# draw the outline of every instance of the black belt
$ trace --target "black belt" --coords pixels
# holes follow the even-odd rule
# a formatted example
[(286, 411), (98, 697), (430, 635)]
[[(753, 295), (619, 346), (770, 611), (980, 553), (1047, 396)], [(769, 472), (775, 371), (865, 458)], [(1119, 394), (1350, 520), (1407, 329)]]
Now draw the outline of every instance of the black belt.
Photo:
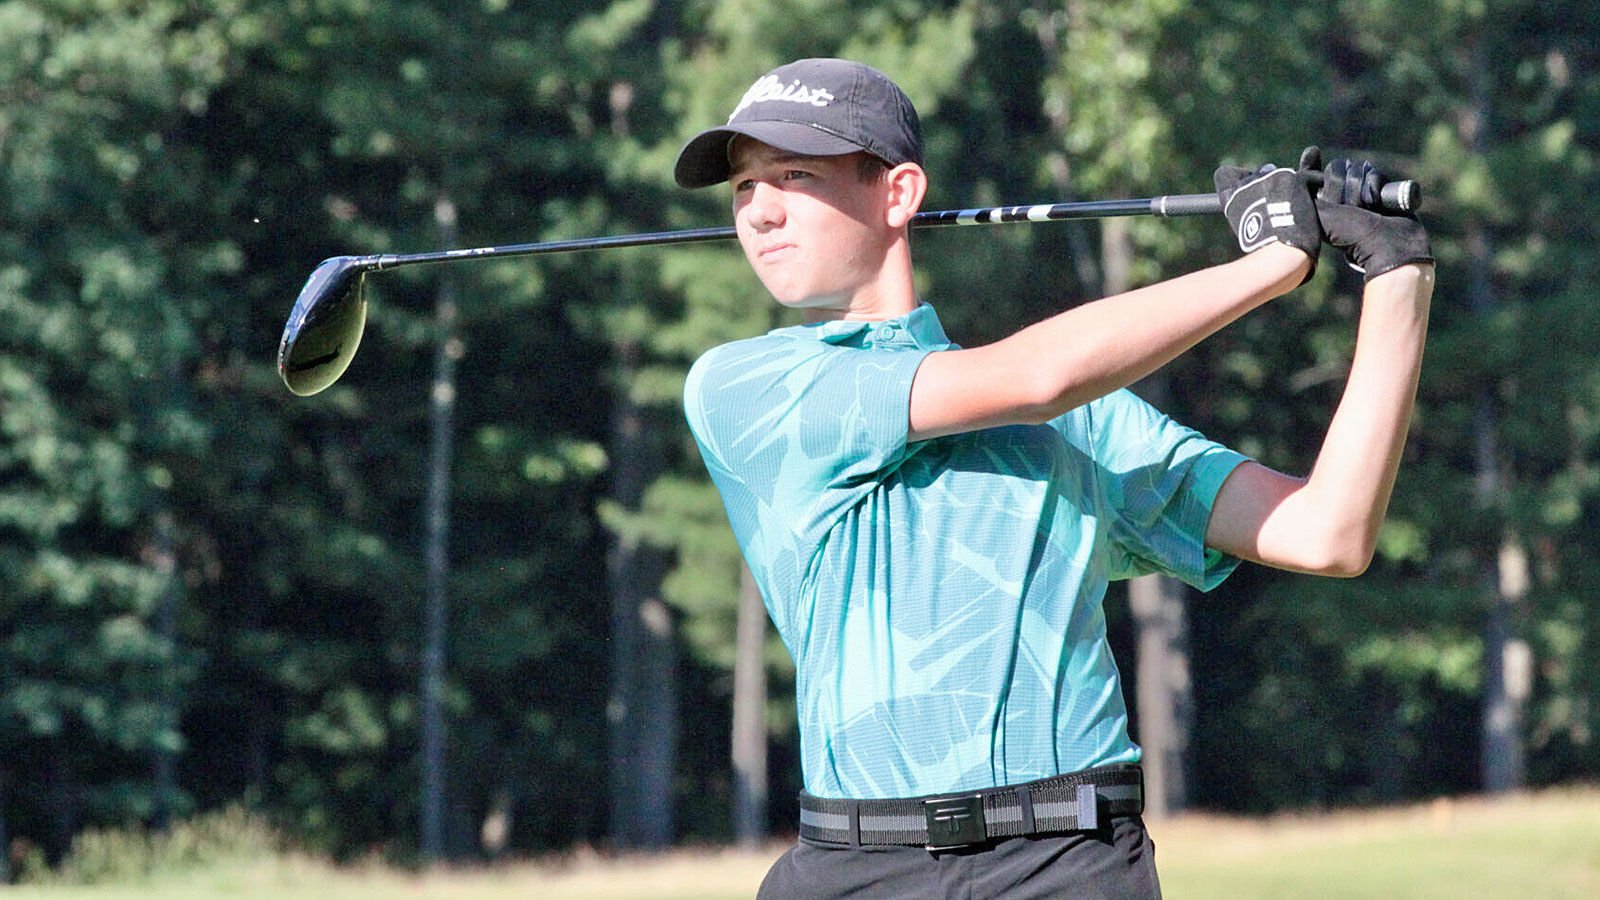
[(822, 798), (801, 792), (800, 836), (812, 841), (859, 846), (883, 845), (924, 846), (933, 851), (974, 845), (993, 838), (1099, 829), (1103, 817), (1138, 815), (1143, 811), (1143, 771), (1138, 764), (1117, 764), (1056, 776), (1019, 785), (918, 798), (865, 800)]

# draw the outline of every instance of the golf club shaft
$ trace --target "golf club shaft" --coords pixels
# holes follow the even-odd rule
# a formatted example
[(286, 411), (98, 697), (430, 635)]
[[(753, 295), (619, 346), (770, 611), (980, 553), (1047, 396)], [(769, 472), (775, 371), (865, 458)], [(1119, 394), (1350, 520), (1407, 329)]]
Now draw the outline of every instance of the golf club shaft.
[[(912, 219), (913, 227), (1078, 220), (1126, 216), (1148, 216), (1167, 217), (1212, 215), (1221, 214), (1221, 203), (1216, 194), (1162, 195), (1146, 199), (1106, 200), (920, 212)], [(467, 259), (525, 256), (577, 251), (693, 243), (735, 239), (736, 233), (732, 226), (635, 234), (404, 254), (386, 254), (355, 257), (351, 262), (362, 270), (375, 271), (407, 265)], [(1412, 181), (1386, 183), (1383, 189), (1383, 205), (1391, 211), (1414, 211), (1420, 202), (1420, 191)]]
[[(1119, 200), (959, 210), (930, 211), (917, 214), (912, 221), (913, 228), (974, 224), (993, 224), (1026, 221), (1052, 221), (1138, 215), (1194, 215), (1220, 212), (1220, 203), (1214, 195), (1181, 195), (1143, 200)], [(678, 231), (646, 233), (405, 254), (387, 254), (357, 257), (365, 269), (375, 271), (407, 265), (469, 259), (551, 254), (564, 252), (721, 241), (736, 238), (736, 230), (731, 225)], [(1184, 211), (1166, 213), (1157, 211), (1159, 203), (1176, 201)]]
[[(537, 255), (574, 251), (679, 244), (733, 239), (737, 233), (733, 226), (680, 231), (648, 233), (417, 253), (333, 257), (325, 260), (310, 274), (292, 309), (278, 348), (278, 373), (292, 392), (303, 396), (319, 392), (333, 383), (345, 371), (359, 345), (367, 312), (362, 287), (366, 273), (409, 265), (468, 259)], [(1222, 205), (1216, 194), (1190, 194), (1128, 200), (1108, 200), (926, 212), (916, 215), (911, 224), (916, 227), (1058, 221), (1126, 216), (1170, 217), (1220, 214)], [(1391, 211), (1415, 211), (1421, 203), (1421, 192), (1412, 181), (1383, 185), (1381, 205)]]

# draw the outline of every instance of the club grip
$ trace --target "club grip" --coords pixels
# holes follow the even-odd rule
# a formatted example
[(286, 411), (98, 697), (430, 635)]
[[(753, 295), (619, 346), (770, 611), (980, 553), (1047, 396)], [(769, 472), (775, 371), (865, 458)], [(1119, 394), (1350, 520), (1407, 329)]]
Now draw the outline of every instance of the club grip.
[[(1148, 200), (1148, 209), (1133, 211), (1162, 217), (1197, 216), (1221, 214), (1223, 204), (1215, 193), (1201, 193), (1157, 196)], [(1394, 214), (1414, 214), (1421, 208), (1423, 195), (1420, 183), (1410, 180), (1386, 182), (1380, 189), (1378, 205), (1381, 212)]]
[(1150, 201), (1151, 213), (1158, 216), (1195, 216), (1221, 214), (1223, 206), (1218, 195), (1214, 193), (1171, 195), (1155, 197)]
[(1386, 182), (1380, 189), (1379, 205), (1386, 212), (1415, 214), (1422, 204), (1422, 188), (1418, 182), (1410, 180)]

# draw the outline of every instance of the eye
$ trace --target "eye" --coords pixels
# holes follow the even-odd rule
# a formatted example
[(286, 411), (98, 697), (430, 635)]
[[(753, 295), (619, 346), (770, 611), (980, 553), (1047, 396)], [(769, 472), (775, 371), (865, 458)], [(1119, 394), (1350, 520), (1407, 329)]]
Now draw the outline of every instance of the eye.
[(786, 171), (783, 176), (785, 180), (803, 180), (813, 177), (811, 173), (804, 170), (792, 169)]

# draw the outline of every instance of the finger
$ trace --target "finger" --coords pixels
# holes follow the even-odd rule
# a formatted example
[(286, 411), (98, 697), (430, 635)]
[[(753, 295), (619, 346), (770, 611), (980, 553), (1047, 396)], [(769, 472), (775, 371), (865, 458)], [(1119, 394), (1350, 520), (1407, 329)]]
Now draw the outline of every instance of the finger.
[(1344, 173), (1344, 181), (1341, 191), (1341, 202), (1362, 205), (1362, 196), (1361, 192), (1367, 168), (1370, 164), (1364, 161), (1357, 163), (1347, 161)]
[(1316, 170), (1320, 171), (1323, 167), (1321, 151), (1318, 146), (1312, 145), (1304, 148), (1301, 154), (1298, 168), (1303, 171), (1308, 170)]
[(1254, 176), (1251, 170), (1236, 166), (1222, 166), (1214, 171), (1214, 185), (1219, 192), (1235, 190), (1240, 184)]
[(1381, 189), (1385, 180), (1382, 174), (1373, 163), (1364, 160), (1360, 193), (1360, 202), (1363, 207), (1370, 209), (1379, 209), (1381, 205)]
[(1345, 177), (1348, 166), (1348, 160), (1344, 158), (1335, 158), (1324, 168), (1324, 183), (1318, 195), (1320, 199), (1332, 203), (1340, 203), (1344, 202), (1343, 194)]

